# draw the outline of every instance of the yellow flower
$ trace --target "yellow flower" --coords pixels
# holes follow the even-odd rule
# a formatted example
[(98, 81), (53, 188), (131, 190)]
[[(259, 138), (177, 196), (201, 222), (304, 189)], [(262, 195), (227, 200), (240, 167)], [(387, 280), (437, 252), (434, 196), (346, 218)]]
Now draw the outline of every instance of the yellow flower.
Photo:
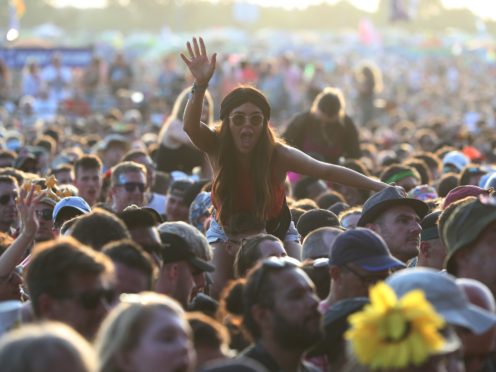
[(407, 293), (399, 301), (393, 290), (382, 281), (370, 289), (370, 297), (371, 303), (360, 312), (353, 314), (349, 317), (350, 329), (346, 334), (346, 338), (350, 340), (353, 351), (359, 362), (373, 369), (386, 368), (402, 368), (412, 365), (419, 366), (431, 355), (435, 352), (441, 350), (445, 342), (439, 331), (444, 325), (444, 321), (435, 311), (421, 290), (414, 290)]

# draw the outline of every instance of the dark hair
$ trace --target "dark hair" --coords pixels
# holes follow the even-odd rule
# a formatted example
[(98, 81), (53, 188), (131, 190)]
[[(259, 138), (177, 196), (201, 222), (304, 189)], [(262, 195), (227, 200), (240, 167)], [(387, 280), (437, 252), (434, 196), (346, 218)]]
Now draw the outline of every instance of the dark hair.
[(415, 158), (422, 160), (426, 163), (429, 168), (437, 168), (439, 171), (442, 163), (440, 158), (432, 152), (422, 152), (412, 156)]
[(420, 177), (420, 184), (429, 185), (431, 184), (430, 174), (429, 173), (429, 169), (427, 165), (422, 159), (411, 158), (402, 163), (405, 165), (414, 168), (418, 173)]
[(316, 288), (316, 292), (319, 298), (323, 300), (328, 296), (330, 289), (330, 274), (327, 266), (321, 267), (314, 267), (314, 259), (306, 259), (302, 264), (302, 269), (310, 278), (314, 284)]
[(274, 273), (299, 267), (289, 261), (284, 261), (284, 266), (273, 267), (267, 266), (264, 260), (255, 266), (248, 274), (243, 289), (243, 325), (246, 330), (255, 341), (259, 339), (261, 335), (261, 331), (252, 314), (252, 306), (257, 305), (269, 308), (273, 308), (276, 291), (274, 287), (273, 279)]
[(264, 116), (263, 130), (258, 141), (253, 150), (253, 156), (249, 170), (252, 176), (254, 210), (254, 217), (265, 224), (268, 218), (274, 193), (272, 185), (272, 158), (276, 144), (281, 142), (275, 135), (268, 123), (270, 118), (270, 107), (266, 98), (261, 92), (252, 87), (239, 87), (230, 92), (221, 103), (221, 126), (216, 129), (219, 140), (219, 147), (217, 159), (219, 170), (213, 179), (212, 192), (215, 196), (212, 201), (216, 209), (216, 216), (224, 228), (228, 223), (230, 217), (235, 213), (237, 201), (233, 192), (237, 187), (238, 180), (237, 176), (238, 166), (235, 155), (235, 147), (229, 125), (230, 120), (228, 116), (233, 109), (247, 102), (255, 104), (262, 112)]
[(154, 227), (161, 223), (160, 216), (153, 210), (149, 208), (143, 208), (135, 207), (137, 208), (129, 207), (125, 209), (117, 215), (125, 224), (128, 229), (138, 228), (139, 227)]
[(392, 177), (396, 174), (407, 171), (411, 171), (414, 175), (414, 177), (418, 179), (420, 182), (420, 176), (416, 170), (415, 168), (409, 166), (398, 164), (394, 164), (387, 166), (383, 171), (380, 176), (380, 180), (384, 182), (386, 182)]
[(117, 241), (111, 242), (107, 244), (102, 248), (102, 252), (110, 258), (113, 262), (117, 262), (141, 272), (147, 277), (147, 290), (151, 290), (154, 271), (154, 265), (152, 259), (149, 254), (142, 249), (139, 245), (132, 240), (125, 239)]
[(291, 216), (293, 221), (295, 225), (298, 223), (299, 219), (306, 211), (305, 209), (296, 207), (291, 207), (290, 210)]
[(321, 112), (330, 117), (337, 115), (343, 118), (345, 111), (345, 102), (344, 97), (342, 91), (336, 88), (326, 87), (322, 92), (317, 95), (312, 104), (312, 111), (315, 111), (317, 109)]
[(486, 173), (481, 167), (481, 165), (479, 164), (470, 163), (463, 168), (459, 176), (459, 186), (467, 185), (471, 184), (469, 182), (471, 177), (475, 174), (479, 174), (481, 175)]
[(234, 89), (229, 93), (225, 96), (221, 103), (220, 112), (220, 119), (224, 121), (233, 109), (245, 103), (249, 102), (260, 108), (266, 121), (270, 120), (271, 109), (269, 103), (267, 99), (262, 92), (255, 88), (250, 86), (241, 86)]
[(451, 190), (458, 186), (459, 178), (458, 174), (450, 172), (450, 173), (443, 174), (441, 178), (437, 187), (437, 190), (439, 197), (446, 197)]
[(230, 339), (228, 331), (222, 324), (208, 316), (200, 312), (186, 312), (186, 317), (191, 327), (193, 335), (194, 349), (204, 347), (217, 349), (221, 349), (230, 344)]
[(131, 239), (131, 235), (123, 222), (116, 216), (100, 208), (96, 208), (90, 213), (77, 218), (72, 230), (71, 234), (74, 238), (98, 251), (101, 250), (104, 245), (113, 241), (125, 239)]
[(128, 151), (126, 154), (124, 154), (120, 161), (121, 162), (130, 161), (134, 161), (136, 158), (144, 156), (150, 156), (145, 151), (137, 149), (136, 149)]
[(93, 170), (94, 169), (101, 170), (102, 166), (102, 162), (101, 162), (100, 158), (95, 155), (84, 155), (78, 159), (75, 163), (74, 166), (75, 176), (77, 177), (80, 170), (83, 169), (89, 169)]
[(315, 178), (306, 176), (301, 178), (301, 179), (297, 181), (293, 188), (293, 197), (297, 200), (308, 198), (309, 198), (309, 193), (308, 189), (314, 184), (320, 182), (320, 179)]
[(113, 268), (111, 261), (104, 255), (89, 248), (69, 237), (65, 237), (58, 240), (39, 244), (34, 248), (32, 258), (27, 270), (26, 280), (30, 297), (35, 315), (40, 316), (40, 309), (38, 301), (41, 294), (46, 293), (53, 296), (60, 294), (67, 290), (69, 285), (71, 276), (76, 274), (92, 274), (96, 275), (111, 272)]
[(367, 176), (371, 176), (371, 173), (367, 167), (364, 162), (358, 159), (346, 159), (341, 165), (345, 167), (356, 171), (357, 172)]
[(345, 198), (342, 194), (335, 190), (328, 190), (319, 196), (316, 201), (319, 208), (323, 209), (327, 209), (333, 205), (339, 202), (345, 202)]
[(13, 151), (8, 150), (4, 149), (3, 149), (1, 150), (0, 151), (0, 159), (4, 159), (7, 158), (14, 160), (17, 158), (17, 154)]
[(5, 168), (0, 168), (0, 175), (3, 176), (9, 176), (13, 177), (16, 181), (18, 185), (22, 185), (27, 175), (26, 173), (20, 170), (16, 169), (12, 167), (3, 167)]
[(254, 237), (243, 240), (234, 260), (234, 269), (235, 277), (244, 277), (250, 269), (254, 267), (261, 258), (260, 244), (265, 241), (273, 241), (282, 243), (279, 238), (269, 234), (261, 234)]
[(18, 186), (18, 184), (17, 179), (12, 176), (4, 174), (0, 174), (0, 183), (5, 183), (12, 184)]
[(292, 204), (292, 208), (298, 208), (307, 211), (314, 209), (318, 209), (318, 205), (317, 204), (314, 200), (306, 198), (298, 200), (297, 200)]

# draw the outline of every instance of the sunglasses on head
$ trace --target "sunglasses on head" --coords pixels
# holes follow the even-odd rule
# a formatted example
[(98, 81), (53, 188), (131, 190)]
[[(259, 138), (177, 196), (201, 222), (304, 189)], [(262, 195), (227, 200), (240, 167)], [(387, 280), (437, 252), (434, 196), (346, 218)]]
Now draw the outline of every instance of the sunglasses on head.
[(259, 273), (256, 279), (254, 286), (254, 290), (255, 298), (259, 299), (262, 286), (266, 276), (266, 273), (270, 271), (277, 271), (288, 267), (293, 268), (299, 267), (299, 261), (296, 260), (290, 257), (269, 257), (261, 262), (260, 268), (258, 269)]
[(245, 124), (247, 120), (248, 120), (251, 125), (254, 126), (259, 126), (263, 124), (264, 120), (264, 119), (263, 115), (259, 114), (248, 115), (240, 114), (235, 114), (231, 116), (230, 117), (230, 118), (232, 122), (235, 126), (241, 126)]
[(18, 194), (16, 193), (12, 193), (8, 194), (5, 194), (0, 196), (0, 205), (6, 205), (12, 200), (15, 202), (18, 196)]
[(123, 187), (126, 191), (126, 192), (130, 193), (135, 192), (136, 189), (138, 189), (140, 193), (143, 193), (145, 190), (145, 185), (144, 183), (134, 182), (125, 182), (127, 183), (118, 184), (117, 186)]
[(37, 217), (46, 221), (48, 221), (52, 220), (53, 212), (53, 210), (51, 209), (45, 209), (41, 210), (37, 210), (36, 213)]
[(87, 310), (92, 310), (96, 308), (103, 300), (107, 304), (112, 304), (115, 300), (117, 295), (114, 289), (103, 288), (101, 289), (85, 291), (80, 293), (72, 293), (62, 294), (56, 297), (63, 299), (73, 299), (79, 302), (82, 307)]

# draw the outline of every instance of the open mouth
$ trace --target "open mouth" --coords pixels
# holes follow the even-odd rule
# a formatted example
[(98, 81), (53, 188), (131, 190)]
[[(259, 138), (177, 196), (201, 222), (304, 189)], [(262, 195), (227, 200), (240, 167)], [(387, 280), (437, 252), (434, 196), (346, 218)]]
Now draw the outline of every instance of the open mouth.
[(253, 134), (249, 132), (243, 132), (245, 133), (241, 133), (240, 140), (241, 138), (241, 143), (243, 146), (247, 146), (251, 145), (253, 138)]

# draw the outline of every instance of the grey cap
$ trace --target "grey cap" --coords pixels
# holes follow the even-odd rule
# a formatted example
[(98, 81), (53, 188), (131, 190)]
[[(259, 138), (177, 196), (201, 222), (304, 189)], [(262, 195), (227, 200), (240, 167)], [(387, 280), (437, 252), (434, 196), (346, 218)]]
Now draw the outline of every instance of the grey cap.
[(468, 329), (475, 334), (481, 334), (496, 325), (496, 315), (470, 303), (465, 294), (457, 285), (454, 277), (446, 273), (427, 268), (412, 268), (396, 272), (386, 279), (386, 283), (391, 286), (399, 298), (411, 290), (419, 289), (423, 291), (428, 301), (432, 304), (435, 309), (445, 320), (449, 324), (463, 327)]

